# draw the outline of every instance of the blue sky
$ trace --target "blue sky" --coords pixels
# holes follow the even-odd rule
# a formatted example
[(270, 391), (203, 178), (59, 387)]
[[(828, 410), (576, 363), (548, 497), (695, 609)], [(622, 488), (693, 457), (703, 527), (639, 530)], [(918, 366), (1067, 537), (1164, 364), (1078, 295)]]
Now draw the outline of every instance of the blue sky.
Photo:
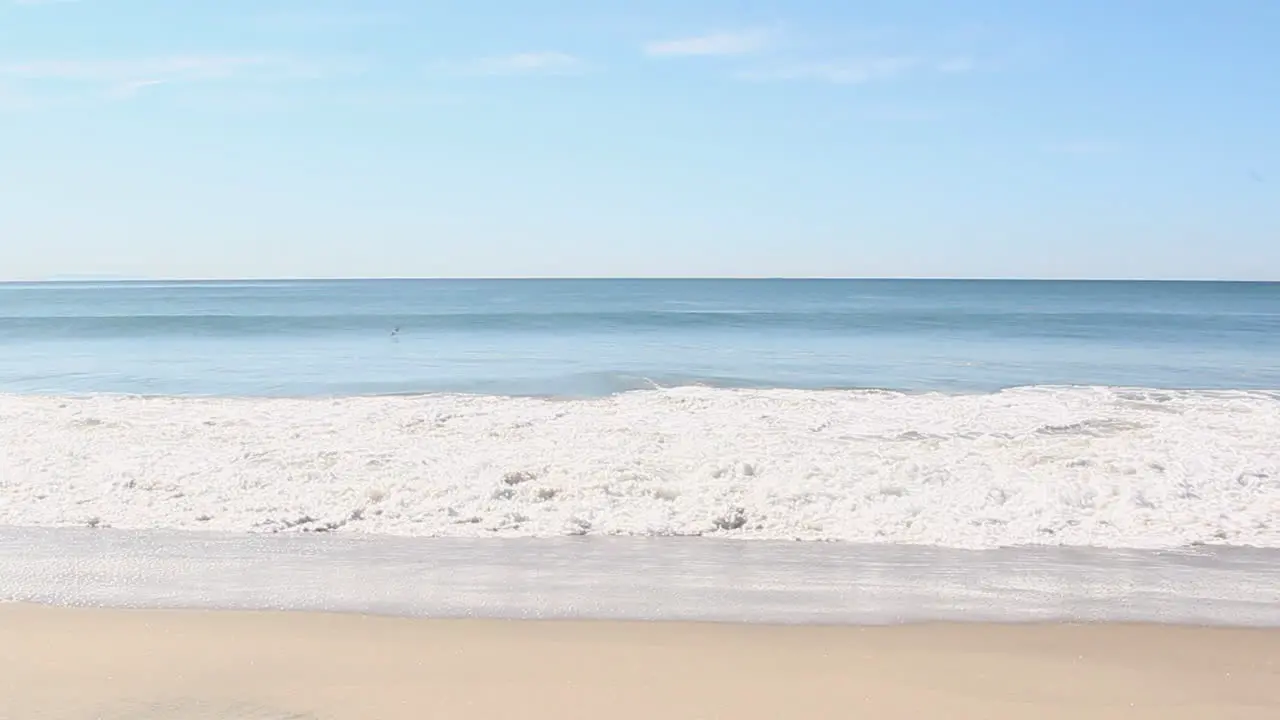
[(1280, 278), (1280, 3), (1263, 0), (886, 1), (870, 2), (727, 0), (620, 2), (577, 0), (352, 0), (0, 0), (0, 279), (100, 276), (157, 277), (506, 276), (828, 276)]

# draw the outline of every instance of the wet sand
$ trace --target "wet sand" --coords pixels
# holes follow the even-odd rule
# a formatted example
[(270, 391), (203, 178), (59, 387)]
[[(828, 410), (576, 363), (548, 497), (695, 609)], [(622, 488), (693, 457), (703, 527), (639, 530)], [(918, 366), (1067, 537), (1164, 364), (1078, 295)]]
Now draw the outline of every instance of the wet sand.
[(591, 718), (664, 720), (676, 718), (985, 718), (1088, 718), (1280, 718), (1280, 630), (1143, 625), (1042, 625), (926, 624), (894, 626), (779, 626), (700, 623), (431, 620), (297, 612), (275, 613), (77, 609), (0, 604), (0, 720), (423, 720), (433, 718)]

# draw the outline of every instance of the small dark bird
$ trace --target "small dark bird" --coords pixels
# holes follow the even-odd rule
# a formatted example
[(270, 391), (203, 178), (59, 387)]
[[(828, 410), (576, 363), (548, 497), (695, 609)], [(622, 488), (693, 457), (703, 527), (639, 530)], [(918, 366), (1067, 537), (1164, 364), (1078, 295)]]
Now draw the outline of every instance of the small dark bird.
[(390, 332), (391, 337), (396, 337), (400, 334), (400, 328), (401, 327), (397, 326)]

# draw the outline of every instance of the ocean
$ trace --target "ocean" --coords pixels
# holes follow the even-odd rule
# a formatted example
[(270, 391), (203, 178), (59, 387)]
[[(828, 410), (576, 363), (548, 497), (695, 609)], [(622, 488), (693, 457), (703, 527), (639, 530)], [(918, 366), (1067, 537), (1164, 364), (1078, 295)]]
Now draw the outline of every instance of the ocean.
[(323, 281), (171, 283), (163, 282), (0, 284), (0, 392), (247, 396), (380, 395), (447, 392), (572, 397), (599, 396), (630, 390), (693, 385), (732, 388), (860, 389), (978, 393), (1025, 386), (1072, 385), (1202, 389), (1280, 389), (1280, 284), (1246, 283), (828, 280), (351, 280)]
[(1280, 624), (1280, 368), (1280, 283), (831, 280), (344, 280), (339, 281), (0, 283), (0, 599), (116, 604), (310, 608), (405, 613), (829, 621), (952, 619), (975, 612), (999, 619), (1142, 619)]

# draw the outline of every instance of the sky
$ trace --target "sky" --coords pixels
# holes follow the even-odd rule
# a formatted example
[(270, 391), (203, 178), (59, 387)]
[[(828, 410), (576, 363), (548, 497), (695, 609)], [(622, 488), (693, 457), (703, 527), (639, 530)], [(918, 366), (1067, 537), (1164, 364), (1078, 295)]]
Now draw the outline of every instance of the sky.
[(143, 278), (665, 276), (1168, 278), (1280, 280), (1280, 2), (1262, 0), (1074, 0), (1068, 3), (1015, 0), (697, 0), (359, 0), (0, 0), (0, 280)]

